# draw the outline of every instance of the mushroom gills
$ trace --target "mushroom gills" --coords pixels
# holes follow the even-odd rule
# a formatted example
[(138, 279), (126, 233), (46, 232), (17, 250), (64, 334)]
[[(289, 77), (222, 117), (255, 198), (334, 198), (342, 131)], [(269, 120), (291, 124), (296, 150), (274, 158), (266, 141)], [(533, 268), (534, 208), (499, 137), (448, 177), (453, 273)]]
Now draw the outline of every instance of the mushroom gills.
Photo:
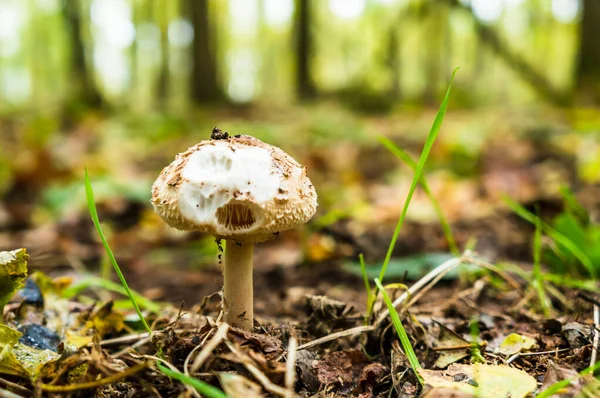
[(218, 222), (222, 225), (231, 230), (241, 230), (250, 228), (255, 223), (256, 219), (253, 210), (249, 207), (243, 204), (237, 203), (232, 204), (228, 204), (219, 208), (217, 211)]

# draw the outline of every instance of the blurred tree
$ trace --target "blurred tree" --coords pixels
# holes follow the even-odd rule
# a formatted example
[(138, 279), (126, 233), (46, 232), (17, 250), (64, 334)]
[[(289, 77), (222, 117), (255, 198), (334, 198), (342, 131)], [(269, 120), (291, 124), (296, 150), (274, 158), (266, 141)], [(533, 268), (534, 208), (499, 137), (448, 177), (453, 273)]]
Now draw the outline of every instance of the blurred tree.
[(584, 102), (600, 103), (600, 0), (582, 0), (582, 15), (580, 27), (580, 40), (576, 76), (578, 99)]
[(389, 95), (392, 100), (400, 100), (400, 70), (399, 49), (398, 30), (396, 24), (390, 24), (392, 25), (388, 28), (387, 37), (386, 56), (385, 63), (391, 75), (391, 82), (390, 84)]
[(158, 24), (160, 31), (161, 64), (158, 80), (158, 97), (162, 107), (166, 106), (168, 98), (169, 72), (169, 43), (168, 34), (169, 20), (168, 5), (166, 0), (155, 0), (153, 6), (153, 10), (155, 14), (154, 21)]
[(556, 105), (565, 105), (569, 102), (569, 98), (568, 94), (554, 87), (552, 83), (545, 75), (541, 73), (514, 51), (506, 41), (498, 34), (494, 28), (478, 19), (469, 5), (461, 3), (457, 0), (447, 0), (456, 7), (458, 7), (470, 13), (473, 20), (476, 33), (482, 45), (486, 45), (497, 55), (503, 60), (505, 64), (515, 72), (526, 82), (543, 97)]
[(99, 107), (103, 103), (101, 95), (95, 83), (85, 58), (85, 46), (82, 35), (81, 20), (82, 13), (80, 7), (83, 2), (82, 1), (63, 1), (63, 18), (69, 41), (70, 53), (70, 66), (71, 72), (70, 83), (71, 91), (70, 96), (72, 101), (76, 101), (92, 107)]
[(310, 99), (316, 97), (316, 89), (312, 75), (312, 59), (314, 42), (311, 27), (313, 22), (311, 4), (311, 0), (296, 0), (295, 5), (295, 14), (294, 18), (295, 22), (294, 26), (295, 30), (294, 34), (296, 55), (296, 89), (298, 96), (302, 99)]
[(210, 24), (208, 0), (187, 0), (187, 5), (190, 18), (194, 31), (194, 36), (192, 46), (192, 59), (191, 94), (192, 100), (196, 103), (208, 103), (218, 101), (221, 97), (221, 92), (218, 78), (217, 67), (215, 30)]

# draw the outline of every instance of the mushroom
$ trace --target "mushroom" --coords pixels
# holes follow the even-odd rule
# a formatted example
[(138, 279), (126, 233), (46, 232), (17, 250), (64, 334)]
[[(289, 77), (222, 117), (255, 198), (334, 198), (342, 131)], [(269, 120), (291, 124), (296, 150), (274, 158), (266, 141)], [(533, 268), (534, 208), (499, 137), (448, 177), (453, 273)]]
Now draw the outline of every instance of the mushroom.
[(155, 210), (168, 225), (184, 231), (200, 231), (226, 241), (223, 272), (224, 278), (224, 305), (225, 321), (233, 326), (248, 330), (253, 330), (253, 301), (252, 260), (254, 244), (274, 238), (282, 231), (288, 230), (307, 222), (315, 213), (317, 206), (317, 196), (314, 188), (306, 174), (306, 169), (280, 149), (247, 135), (230, 136), (215, 127), (210, 139), (201, 142), (180, 153), (170, 165), (164, 168), (152, 187), (152, 203)]

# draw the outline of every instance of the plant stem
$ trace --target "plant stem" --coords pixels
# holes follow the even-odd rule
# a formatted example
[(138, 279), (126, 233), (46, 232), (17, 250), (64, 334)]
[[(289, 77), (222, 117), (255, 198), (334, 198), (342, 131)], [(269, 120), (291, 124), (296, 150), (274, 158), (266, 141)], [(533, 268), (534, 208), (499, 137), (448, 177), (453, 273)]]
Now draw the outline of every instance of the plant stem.
[(223, 271), (224, 277), (224, 303), (225, 321), (232, 326), (251, 331), (253, 330), (253, 268), (252, 264), (253, 250), (253, 243), (238, 243), (228, 239), (225, 249), (225, 258)]

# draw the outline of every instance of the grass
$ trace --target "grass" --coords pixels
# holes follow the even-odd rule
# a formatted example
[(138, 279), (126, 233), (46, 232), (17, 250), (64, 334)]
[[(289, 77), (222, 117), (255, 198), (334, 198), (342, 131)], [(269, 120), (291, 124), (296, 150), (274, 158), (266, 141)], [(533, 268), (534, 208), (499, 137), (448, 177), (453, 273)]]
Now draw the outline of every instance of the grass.
[(423, 379), (417, 371), (422, 368), (411, 344), (405, 329), (404, 328), (397, 312), (388, 294), (378, 278), (374, 279), (375, 284), (381, 293), (382, 293), (383, 299), (389, 311), (392, 322), (398, 335), (404, 352), (420, 384), (423, 385)]
[[(392, 253), (402, 229), (403, 224), (405, 220), (409, 205), (416, 189), (417, 185), (423, 181), (422, 176), (424, 167), (440, 129), (445, 115), (453, 82), (455, 75), (459, 68), (455, 68), (452, 74), (449, 85), (438, 111), (435, 117), (423, 148), (420, 155), (419, 159), (414, 168), (414, 175), (407, 197), (405, 201), (391, 240), (386, 253), (378, 279), (383, 282), (387, 269), (391, 259)], [(367, 307), (366, 319), (370, 319), (373, 313), (374, 303), (378, 293), (377, 287), (372, 295), (372, 300), (371, 305)]]
[(532, 213), (510, 198), (504, 195), (503, 200), (517, 215), (535, 225), (539, 221), (543, 232), (549, 236), (554, 241), (561, 245), (580, 261), (594, 281), (597, 279), (597, 269), (583, 250), (582, 250), (571, 240), (567, 237), (539, 219), (539, 217)]
[(435, 117), (416, 166), (414, 176), (408, 194), (388, 248), (379, 277), (379, 281), (383, 282), (386, 270), (390, 260), (394, 248), (402, 228), (408, 209), (410, 202), (418, 184), (421, 180), (423, 169), (441, 127), (446, 111), (453, 80), (458, 69), (457, 67), (453, 72), (448, 88), (438, 111)]
[[(139, 294), (135, 294), (129, 287), (123, 274), (106, 239), (99, 220), (92, 187), (88, 175), (87, 170), (85, 170), (85, 186), (87, 206), (94, 225), (114, 269), (126, 294), (129, 298), (141, 321), (146, 331), (151, 336), (152, 332), (142, 313), (135, 297), (139, 298)], [(156, 364), (159, 370), (169, 377), (182, 382), (194, 388), (199, 392), (209, 398), (225, 398), (227, 397), (222, 391), (211, 385), (202, 381), (173, 370), (169, 369), (157, 361)], [(159, 357), (162, 356), (162, 352), (158, 352)]]
[(539, 301), (543, 314), (547, 319), (550, 315), (550, 302), (546, 294), (544, 287), (543, 274), (541, 268), (541, 260), (542, 242), (541, 244), (542, 226), (541, 221), (538, 216), (535, 223), (536, 227), (534, 237), (534, 244), (533, 251), (534, 257), (533, 278), (533, 282), (532, 284), (538, 296)]
[(479, 318), (475, 317), (471, 319), (469, 325), (470, 329), (471, 343), (471, 357), (470, 359), (471, 363), (486, 363), (485, 358), (483, 357), (479, 348), (479, 338), (480, 334), (479, 323)]
[[(460, 256), (460, 252), (455, 240), (449, 223), (444, 214), (440, 204), (431, 191), (427, 182), (425, 176), (421, 176), (420, 183), (425, 193), (431, 202), (442, 227), (443, 231), (451, 253), (456, 256)], [(379, 138), (380, 143), (384, 145), (389, 151), (401, 160), (415, 172), (417, 169), (417, 164), (406, 151), (396, 145), (388, 138), (383, 136)]]
[(547, 398), (555, 396), (555, 394), (559, 394), (561, 390), (565, 388), (574, 381), (578, 378), (589, 374), (593, 375), (596, 370), (600, 369), (600, 361), (592, 366), (589, 367), (581, 371), (576, 377), (568, 379), (560, 380), (551, 385), (535, 397), (540, 398)]
[[(85, 277), (81, 280), (65, 289), (62, 293), (62, 296), (66, 298), (71, 298), (80, 293), (84, 290), (90, 287), (97, 287), (116, 293), (128, 296), (126, 289), (121, 285), (106, 279), (91, 275)], [(136, 292), (132, 290), (130, 290), (137, 304), (141, 307), (147, 310), (155, 313), (160, 310), (159, 304), (155, 303)]]
[[(366, 308), (370, 309), (371, 308), (375, 298), (372, 290), (367, 272), (363, 254), (361, 252), (359, 255), (359, 260), (361, 272), (365, 286), (366, 291), (367, 295), (367, 304)], [(364, 324), (367, 325), (369, 321), (369, 313), (365, 313)]]

